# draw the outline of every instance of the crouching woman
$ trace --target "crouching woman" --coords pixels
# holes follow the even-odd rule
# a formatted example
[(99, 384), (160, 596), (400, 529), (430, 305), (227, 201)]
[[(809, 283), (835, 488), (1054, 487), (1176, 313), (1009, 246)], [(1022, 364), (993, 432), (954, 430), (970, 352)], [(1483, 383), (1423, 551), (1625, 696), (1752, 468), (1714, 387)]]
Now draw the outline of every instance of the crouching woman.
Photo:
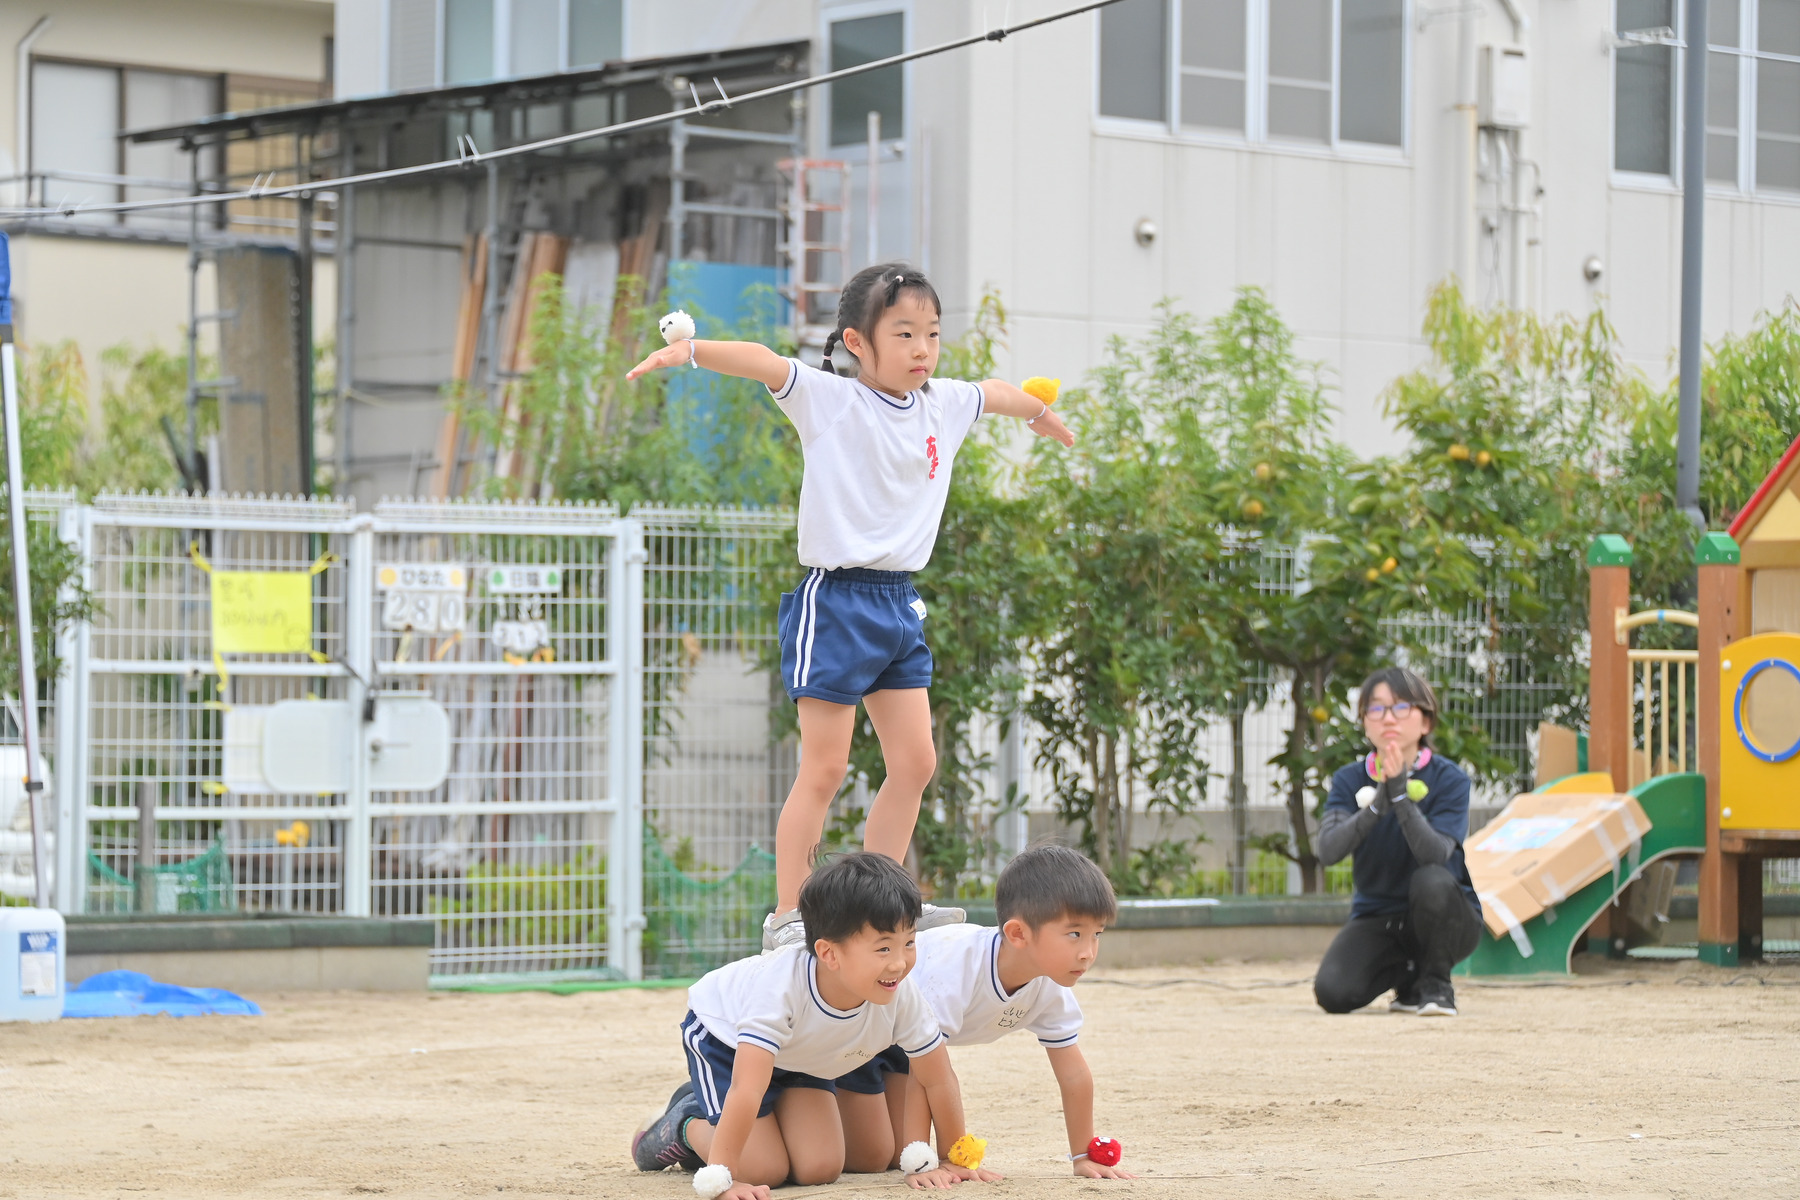
[(1450, 970), (1477, 947), (1482, 926), (1479, 906), (1464, 860), (1470, 793), (1469, 778), (1455, 763), (1433, 754), (1429, 739), (1439, 713), (1430, 684), (1409, 669), (1388, 666), (1369, 676), (1360, 689), (1359, 716), (1374, 751), (1333, 775), (1318, 838), (1320, 858), (1327, 866), (1353, 854), (1354, 893), (1351, 919), (1333, 940), (1315, 976), (1315, 997), (1326, 1012), (1345, 1013), (1363, 1007), (1391, 988), (1396, 993), (1389, 1010), (1435, 1016), (1456, 1016)]

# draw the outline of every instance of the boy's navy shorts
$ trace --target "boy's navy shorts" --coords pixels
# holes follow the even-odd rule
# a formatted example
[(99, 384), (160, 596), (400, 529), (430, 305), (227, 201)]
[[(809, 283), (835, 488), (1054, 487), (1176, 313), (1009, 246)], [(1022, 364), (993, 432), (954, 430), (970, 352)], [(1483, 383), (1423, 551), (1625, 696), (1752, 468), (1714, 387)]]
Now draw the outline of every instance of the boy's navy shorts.
[(782, 595), (778, 612), (778, 631), (784, 684), (790, 698), (812, 697), (846, 705), (855, 705), (865, 696), (876, 691), (930, 687), (934, 662), (923, 633), (925, 606), (910, 582), (910, 573), (856, 568), (832, 570), (813, 568), (795, 591)]
[[(730, 1087), (735, 1059), (735, 1050), (710, 1033), (690, 1009), (681, 1023), (682, 1038), (695, 1095), (709, 1124), (717, 1125), (721, 1117), (723, 1104)], [(805, 1087), (836, 1093), (833, 1081), (776, 1067), (759, 1105), (757, 1116), (761, 1118), (773, 1112), (779, 1093), (788, 1088)]]
[(834, 1082), (838, 1089), (858, 1094), (883, 1094), (885, 1090), (885, 1075), (890, 1073), (901, 1074), (910, 1074), (909, 1060), (904, 1051), (899, 1045), (893, 1045), (850, 1073), (837, 1078)]

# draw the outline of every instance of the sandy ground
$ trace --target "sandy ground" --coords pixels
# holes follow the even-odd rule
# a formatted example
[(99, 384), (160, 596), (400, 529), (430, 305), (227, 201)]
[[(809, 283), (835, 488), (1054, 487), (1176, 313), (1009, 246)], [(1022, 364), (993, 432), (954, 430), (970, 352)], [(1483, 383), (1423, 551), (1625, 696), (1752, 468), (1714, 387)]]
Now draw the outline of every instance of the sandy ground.
[[(1723, 972), (1690, 962), (1605, 966), (1564, 986), (1462, 985), (1458, 1020), (1428, 1020), (1376, 1011), (1330, 1018), (1312, 1006), (1305, 962), (1101, 973), (1078, 988), (1089, 1022), (1083, 1041), (1100, 1085), (1101, 1130), (1123, 1139), (1135, 1185), (1068, 1178), (1056, 1090), (1041, 1052), (1026, 1035), (959, 1053), (969, 1113), (1008, 1182), (957, 1188), (996, 1198), (1123, 1192), (1135, 1197), (1541, 1197), (1554, 1195), (1796, 1197), (1800, 1186), (1800, 967)], [(687, 1176), (640, 1176), (629, 1168), (627, 1136), (683, 1075), (676, 1037), (684, 992), (634, 990), (580, 995), (263, 995), (264, 1018), (89, 1020), (0, 1028), (0, 1197), (471, 1196), (476, 1195), (691, 1198)], [(828, 1188), (784, 1189), (778, 1196), (903, 1196), (898, 1175), (849, 1177)]]

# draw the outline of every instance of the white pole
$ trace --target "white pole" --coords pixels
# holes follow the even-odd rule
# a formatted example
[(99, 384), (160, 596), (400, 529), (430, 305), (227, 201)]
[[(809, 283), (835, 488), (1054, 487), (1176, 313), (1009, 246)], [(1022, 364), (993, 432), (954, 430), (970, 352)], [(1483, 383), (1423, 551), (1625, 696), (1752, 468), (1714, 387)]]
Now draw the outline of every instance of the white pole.
[(866, 209), (867, 232), (866, 236), (868, 264), (872, 265), (879, 261), (879, 163), (881, 128), (881, 117), (879, 111), (872, 110), (867, 113), (867, 149), (868, 163)]
[(3, 395), (7, 487), (19, 660), (19, 707), (32, 838), (35, 907), (51, 907), (50, 884), (46, 852), (36, 708), (37, 698), (30, 578), (15, 357), (11, 319), (9, 250), (4, 233), (0, 233), (0, 391)]

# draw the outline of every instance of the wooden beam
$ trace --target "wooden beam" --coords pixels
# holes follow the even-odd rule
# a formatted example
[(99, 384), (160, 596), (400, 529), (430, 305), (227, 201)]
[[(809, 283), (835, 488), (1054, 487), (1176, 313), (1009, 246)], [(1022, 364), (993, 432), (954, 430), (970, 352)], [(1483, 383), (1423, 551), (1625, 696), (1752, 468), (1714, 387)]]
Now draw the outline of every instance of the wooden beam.
[(1621, 537), (1602, 534), (1589, 549), (1591, 666), (1588, 770), (1611, 773), (1615, 792), (1628, 790), (1631, 749), (1630, 666), (1627, 654), (1628, 635), (1619, 633), (1618, 620), (1629, 614), (1631, 550)]
[[(478, 347), (487, 269), (487, 240), (484, 232), (472, 236), (465, 243), (463, 282), (452, 362), (452, 379), (459, 385), (467, 383), (471, 376)], [(437, 451), (438, 468), (433, 487), (433, 495), (439, 499), (449, 498), (454, 488), (461, 441), (458, 413), (452, 408), (445, 413), (441, 423)]]
[(1718, 965), (1736, 965), (1739, 955), (1739, 857), (1726, 851), (1720, 829), (1720, 785), (1723, 654), (1737, 628), (1741, 570), (1736, 545), (1725, 534), (1709, 534), (1702, 538), (1695, 552), (1698, 576), (1698, 655), (1696, 709), (1697, 758), (1706, 782), (1706, 852), (1702, 855), (1699, 885), (1699, 935), (1701, 959)]

